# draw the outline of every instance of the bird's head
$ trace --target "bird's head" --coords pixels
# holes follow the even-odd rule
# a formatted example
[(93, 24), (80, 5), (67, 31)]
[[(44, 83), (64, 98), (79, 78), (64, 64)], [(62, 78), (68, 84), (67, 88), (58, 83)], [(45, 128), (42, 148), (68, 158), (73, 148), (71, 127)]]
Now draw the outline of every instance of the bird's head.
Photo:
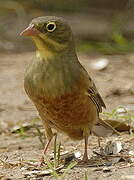
[(31, 36), (34, 41), (39, 51), (43, 50), (51, 52), (59, 52), (63, 50), (68, 49), (73, 43), (73, 37), (71, 29), (67, 22), (62, 18), (51, 16), (42, 16), (44, 17), (39, 17), (32, 20), (28, 27), (23, 31), (22, 30), (21, 35), (26, 36)]

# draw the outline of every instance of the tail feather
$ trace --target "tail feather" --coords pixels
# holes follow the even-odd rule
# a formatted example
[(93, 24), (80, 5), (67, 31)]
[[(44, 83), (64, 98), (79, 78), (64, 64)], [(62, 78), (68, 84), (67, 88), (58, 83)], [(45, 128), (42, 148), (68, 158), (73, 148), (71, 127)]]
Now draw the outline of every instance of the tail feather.
[(92, 130), (92, 133), (97, 136), (100, 137), (105, 137), (110, 136), (114, 134), (115, 134), (119, 135), (120, 133), (114, 129), (111, 125), (101, 119), (98, 119), (100, 120), (96, 123), (98, 124), (95, 124)]

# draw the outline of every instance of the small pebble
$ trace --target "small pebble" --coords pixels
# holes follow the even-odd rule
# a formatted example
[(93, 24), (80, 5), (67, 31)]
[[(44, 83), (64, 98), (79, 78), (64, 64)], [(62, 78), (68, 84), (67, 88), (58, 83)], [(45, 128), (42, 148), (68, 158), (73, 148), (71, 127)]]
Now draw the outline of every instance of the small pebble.
[(111, 169), (107, 167), (104, 167), (103, 170), (104, 173), (111, 172)]
[[(134, 157), (130, 157), (129, 159), (128, 157), (128, 162), (133, 163), (134, 161)], [(129, 151), (129, 153), (127, 153), (131, 156), (134, 156), (134, 151)]]
[(105, 58), (100, 58), (95, 60), (90, 64), (90, 65), (92, 69), (98, 70), (102, 70), (106, 68), (108, 66), (109, 62), (109, 60)]

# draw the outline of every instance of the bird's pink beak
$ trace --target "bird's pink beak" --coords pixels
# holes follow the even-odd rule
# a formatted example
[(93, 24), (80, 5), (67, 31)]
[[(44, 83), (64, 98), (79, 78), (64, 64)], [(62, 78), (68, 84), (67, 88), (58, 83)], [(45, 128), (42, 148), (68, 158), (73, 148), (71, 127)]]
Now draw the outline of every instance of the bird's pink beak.
[(19, 34), (22, 36), (35, 36), (39, 34), (40, 33), (34, 26), (34, 24), (29, 25), (25, 30), (24, 30)]

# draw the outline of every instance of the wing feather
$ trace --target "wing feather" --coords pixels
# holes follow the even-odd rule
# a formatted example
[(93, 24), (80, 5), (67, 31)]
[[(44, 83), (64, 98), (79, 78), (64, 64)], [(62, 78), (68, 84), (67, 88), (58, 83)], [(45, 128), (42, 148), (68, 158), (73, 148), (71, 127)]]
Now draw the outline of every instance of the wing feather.
[(81, 66), (80, 71), (81, 69), (81, 73), (83, 78), (82, 78), (86, 85), (85, 85), (87, 89), (86, 93), (92, 101), (96, 106), (98, 113), (101, 113), (102, 111), (102, 107), (106, 108), (106, 106), (96, 87), (93, 81), (90, 77), (86, 70), (84, 68), (80, 63), (79, 65)]
[(102, 107), (106, 108), (106, 106), (98, 91), (97, 90), (96, 86), (95, 85), (91, 79), (89, 77), (90, 83), (89, 84), (88, 95), (95, 105), (96, 105), (98, 113), (101, 113), (102, 111)]

